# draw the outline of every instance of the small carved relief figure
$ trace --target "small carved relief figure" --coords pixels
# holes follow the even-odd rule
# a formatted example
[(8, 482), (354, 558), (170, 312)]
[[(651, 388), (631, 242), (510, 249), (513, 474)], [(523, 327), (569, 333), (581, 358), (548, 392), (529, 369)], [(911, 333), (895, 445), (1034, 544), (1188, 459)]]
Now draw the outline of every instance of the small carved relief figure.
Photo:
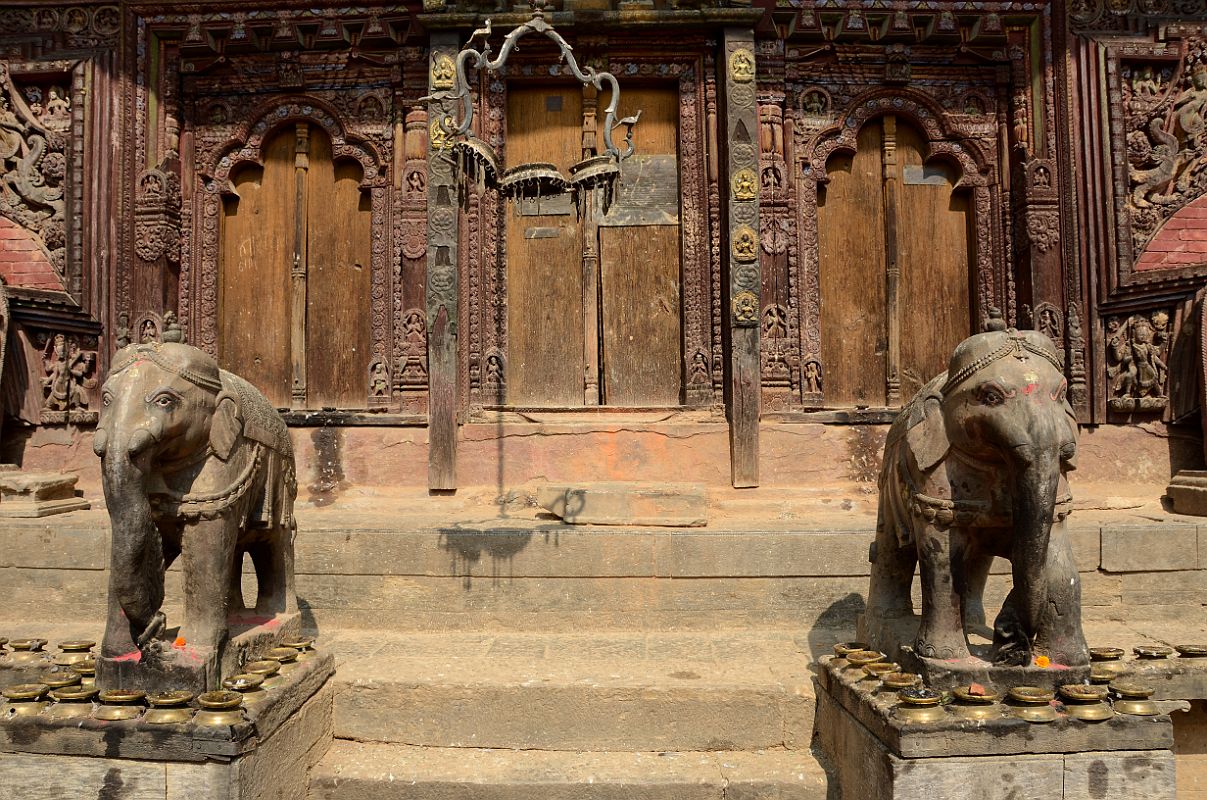
[(1012, 128), (1016, 149), (1028, 150), (1029, 134), (1029, 124), (1026, 94), (1019, 92), (1013, 96), (1013, 107)]
[(753, 261), (757, 256), (757, 238), (750, 228), (740, 228), (735, 234), (732, 246), (733, 256), (740, 261)]
[(115, 333), (115, 342), (118, 349), (128, 346), (131, 342), (131, 332), (129, 326), (129, 314), (126, 312), (121, 312), (118, 316), (118, 324)]
[(697, 351), (693, 356), (691, 364), (691, 373), (689, 379), (689, 384), (696, 385), (706, 384), (710, 382), (711, 377), (707, 357), (702, 351)]
[(1062, 324), (1056, 309), (1046, 303), (1039, 306), (1035, 321), (1035, 329), (1055, 342), (1061, 340), (1062, 330)]
[(1122, 324), (1116, 317), (1107, 320), (1107, 371), (1113, 395), (1108, 403), (1111, 410), (1126, 412), (1163, 410), (1167, 401), (1166, 391), (1168, 370), (1163, 357), (1164, 346), (1168, 339), (1168, 313), (1156, 312), (1150, 317), (1135, 315)]
[(68, 412), (76, 410), (87, 410), (90, 403), (89, 389), (96, 385), (91, 376), (95, 363), (95, 357), (80, 350), (78, 344), (71, 342), (62, 334), (55, 334), (43, 358), (45, 374), (42, 383), (45, 393), (44, 410), (54, 412)]
[(1153, 98), (1160, 93), (1161, 87), (1151, 65), (1142, 65), (1133, 74), (1131, 87), (1134, 96), (1141, 98)]
[(802, 108), (805, 114), (816, 116), (824, 116), (827, 112), (827, 107), (825, 95), (821, 92), (816, 90), (810, 90), (805, 92), (802, 98)]
[(159, 335), (156, 323), (150, 319), (146, 319), (143, 323), (140, 329), (139, 340), (142, 344), (158, 341)]
[(387, 367), (385, 362), (379, 360), (374, 362), (371, 369), (370, 382), (370, 395), (374, 397), (385, 397), (389, 396), (390, 390), (390, 380)]
[(1039, 189), (1046, 190), (1051, 188), (1051, 177), (1050, 172), (1047, 167), (1041, 165), (1036, 168), (1033, 175), (1033, 182), (1034, 188)]
[(184, 340), (184, 333), (177, 320), (176, 314), (171, 310), (164, 312), (163, 319), (164, 327), (162, 337), (162, 342), (182, 343)]
[(1154, 164), (1149, 169), (1131, 169), (1131, 180), (1134, 185), (1132, 193), (1132, 202), (1135, 207), (1140, 208), (1148, 207), (1154, 202), (1161, 202), (1164, 198), (1162, 192), (1173, 179), (1177, 168), (1179, 152), (1177, 138), (1162, 127), (1162, 120), (1158, 116), (1150, 121), (1149, 129), (1152, 137), (1157, 143), (1148, 153), (1142, 163)]
[(754, 61), (751, 53), (744, 49), (740, 49), (733, 52), (730, 58), (730, 75), (733, 80), (737, 82), (749, 82), (754, 79), (755, 69)]
[(963, 114), (970, 115), (980, 116), (985, 114), (985, 105), (983, 100), (979, 97), (975, 95), (968, 95), (965, 99)]
[(762, 185), (769, 190), (777, 190), (781, 188), (783, 180), (778, 165), (771, 164), (762, 168)]
[(758, 188), (755, 182), (755, 176), (752, 170), (748, 169), (743, 169), (734, 174), (733, 181), (734, 198), (740, 200), (751, 200), (757, 197)]
[(407, 191), (414, 194), (421, 194), (425, 191), (426, 185), (426, 178), (422, 170), (415, 169), (408, 173), (406, 181), (407, 183)]
[(410, 341), (421, 341), (425, 333), (425, 322), (422, 314), (416, 311), (407, 315), (403, 323), (404, 329), (404, 337)]
[(49, 87), (43, 115), (40, 121), (49, 129), (59, 131), (67, 130), (71, 125), (70, 101), (62, 94), (62, 90), (56, 87)]
[(805, 363), (804, 374), (805, 391), (810, 394), (820, 394), (822, 391), (822, 377), (821, 366), (819, 362), (815, 360), (810, 360)]
[(502, 357), (496, 353), (491, 353), (486, 358), (485, 381), (485, 385), (496, 389), (505, 386), (504, 367)]
[(1192, 70), (1190, 86), (1183, 90), (1174, 101), (1174, 115), (1189, 144), (1197, 139), (1204, 130), (1204, 113), (1207, 108), (1207, 65), (1198, 62)]

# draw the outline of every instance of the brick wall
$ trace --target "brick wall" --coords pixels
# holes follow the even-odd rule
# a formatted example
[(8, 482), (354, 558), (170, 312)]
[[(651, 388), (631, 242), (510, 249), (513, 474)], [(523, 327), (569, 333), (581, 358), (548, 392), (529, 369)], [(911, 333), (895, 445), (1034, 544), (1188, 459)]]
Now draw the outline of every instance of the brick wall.
[(44, 253), (30, 233), (7, 218), (0, 217), (0, 275), (7, 285), (31, 288), (63, 290), (63, 285)]
[(1136, 267), (1136, 271), (1179, 268), (1185, 266), (1207, 263), (1207, 194), (1184, 207), (1166, 222), (1145, 250)]

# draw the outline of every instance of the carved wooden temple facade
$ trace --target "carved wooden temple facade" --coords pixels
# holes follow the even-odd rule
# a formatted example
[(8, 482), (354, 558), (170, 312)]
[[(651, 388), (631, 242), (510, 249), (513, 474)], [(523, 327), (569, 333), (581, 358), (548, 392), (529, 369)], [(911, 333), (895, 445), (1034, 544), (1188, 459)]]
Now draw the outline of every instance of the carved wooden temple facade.
[[(1063, 354), (1070, 401), (1083, 424), (1127, 424), (1197, 418), (1195, 294), (1207, 283), (1207, 4), (1201, 0), (953, 1), (941, 0), (716, 2), (695, 0), (559, 0), (544, 11), (584, 64), (608, 69), (621, 81), (621, 115), (642, 114), (609, 204), (575, 204), (567, 193), (509, 197), (461, 181), (430, 98), (448, 79), (454, 53), (490, 18), (494, 40), (530, 16), (528, 7), (434, 0), (404, 5), (259, 2), (61, 4), (36, 1), (0, 5), (0, 267), (11, 315), (3, 377), (5, 437), (54, 439), (56, 430), (86, 431), (95, 418), (99, 385), (115, 350), (130, 342), (186, 339), (256, 383), (296, 425), (418, 429), (427, 442), (414, 470), (434, 488), (457, 487), (456, 449), (467, 428), (503, 420), (673, 417), (687, 425), (726, 425), (733, 485), (759, 483), (760, 424), (881, 423), (938, 371), (956, 343), (995, 316), (1048, 334)], [(603, 94), (574, 80), (547, 41), (532, 38), (496, 73), (481, 73), (473, 87), (475, 133), (511, 165), (544, 161), (563, 171), (601, 149)]]

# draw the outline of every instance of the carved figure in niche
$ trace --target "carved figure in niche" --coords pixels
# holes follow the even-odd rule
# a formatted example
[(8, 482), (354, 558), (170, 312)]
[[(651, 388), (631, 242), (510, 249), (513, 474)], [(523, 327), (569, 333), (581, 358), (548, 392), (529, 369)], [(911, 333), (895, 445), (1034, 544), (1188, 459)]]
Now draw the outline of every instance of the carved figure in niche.
[(828, 106), (826, 97), (821, 91), (815, 90), (806, 90), (802, 96), (802, 109), (805, 114), (815, 116), (825, 116), (828, 112)]
[(483, 385), (490, 393), (497, 394), (506, 386), (504, 361), (500, 353), (489, 353), (485, 360), (485, 374)]
[(225, 105), (219, 103), (212, 106), (210, 110), (210, 122), (216, 125), (220, 125), (225, 124), (228, 120), (228, 113)]
[(984, 100), (975, 95), (968, 95), (965, 99), (963, 113), (967, 115), (971, 115), (980, 116), (986, 114), (985, 104)]
[(747, 291), (743, 291), (733, 298), (732, 303), (734, 316), (736, 322), (749, 325), (755, 323), (758, 318), (758, 304), (756, 296), (751, 292)]
[(740, 261), (752, 261), (756, 259), (758, 246), (757, 237), (752, 229), (744, 226), (735, 231), (732, 247), (733, 257)]
[(781, 188), (783, 181), (779, 166), (774, 164), (766, 165), (762, 170), (762, 186), (769, 190), (775, 191)]
[(733, 187), (734, 199), (741, 200), (752, 200), (757, 197), (758, 189), (754, 172), (749, 169), (741, 169), (734, 174), (733, 179)]
[(1034, 188), (1042, 190), (1047, 190), (1051, 188), (1051, 174), (1047, 167), (1041, 165), (1036, 168), (1033, 174), (1033, 184)]
[(129, 314), (126, 312), (121, 312), (118, 316), (118, 324), (115, 333), (115, 342), (118, 349), (128, 346), (131, 342), (131, 332), (129, 326)]
[(1133, 95), (1140, 98), (1154, 98), (1159, 94), (1162, 88), (1151, 65), (1141, 65), (1133, 74), (1131, 86)]
[(63, 132), (71, 127), (70, 101), (63, 94), (61, 89), (51, 86), (48, 90), (43, 116), (40, 121), (49, 129)]
[(992, 664), (1027, 666), (1041, 653), (1060, 666), (1088, 665), (1089, 656), (1081, 624), (1080, 583), (1064, 521), (1073, 503), (1065, 475), (1074, 467), (1078, 431), (1055, 345), (1041, 333), (1008, 329), (975, 334), (956, 347), (947, 370), (926, 384), (904, 408), (888, 432), (879, 484), (880, 500), (867, 609), (859, 624), (861, 638), (894, 657), (897, 644), (891, 619), (912, 616), (911, 587), (917, 564), (923, 573), (921, 622), (913, 648), (923, 658), (970, 659), (964, 624), (983, 616), (982, 593), (994, 556), (1012, 560), (1014, 583), (994, 624)]
[[(45, 394), (44, 411), (57, 412), (86, 411), (90, 404), (89, 390), (97, 385), (93, 375), (95, 367), (95, 354), (82, 351), (76, 342), (69, 342), (64, 334), (56, 334), (48, 343), (43, 356), (44, 374), (42, 385)], [(48, 418), (46, 422), (58, 422), (58, 418)]]
[(711, 375), (707, 358), (705, 354), (701, 351), (696, 351), (693, 355), (691, 365), (691, 369), (688, 383), (694, 385), (708, 384), (711, 380)]
[[(213, 690), (230, 670), (261, 652), (297, 626), (293, 563), (295, 476), (293, 449), (283, 420), (265, 397), (245, 380), (219, 369), (212, 356), (179, 342), (129, 346), (118, 353), (103, 389), (102, 410), (94, 440), (112, 527), (107, 622), (97, 666), (97, 682), (104, 688)], [(179, 558), (183, 559), (184, 617), (179, 631), (169, 630), (164, 611), (164, 573)], [(257, 576), (256, 608), (248, 615), (237, 578), (245, 553), (251, 556)], [(231, 625), (266, 617), (274, 617), (271, 623), (252, 630), (251, 652), (228, 648)]]
[(1204, 130), (1204, 112), (1207, 107), (1207, 65), (1200, 62), (1195, 65), (1191, 73), (1190, 85), (1180, 93), (1174, 102), (1174, 116), (1186, 139), (1188, 144), (1197, 144), (1197, 140)]
[(745, 49), (738, 49), (731, 54), (729, 63), (731, 79), (736, 82), (749, 82), (753, 80), (755, 75), (755, 66), (753, 54)]
[(1029, 148), (1029, 115), (1026, 95), (1022, 92), (1017, 92), (1012, 99), (1013, 110), (1012, 123), (1012, 130), (1015, 142), (1015, 148), (1025, 151)]
[(817, 360), (811, 360), (806, 361), (804, 369), (804, 380), (806, 393), (813, 394), (820, 394), (823, 389), (821, 365)]
[(148, 319), (142, 323), (139, 335), (139, 341), (143, 344), (154, 342), (159, 340), (159, 334), (157, 326), (154, 320)]
[(162, 342), (183, 343), (184, 339), (184, 333), (177, 320), (176, 314), (173, 311), (169, 310), (163, 314), (163, 325)]
[(390, 393), (390, 379), (387, 366), (383, 361), (378, 360), (373, 363), (370, 374), (370, 395), (374, 397), (388, 397)]
[(423, 194), (426, 189), (426, 177), (423, 171), (417, 169), (409, 172), (406, 179), (407, 187), (407, 192), (414, 194)]
[(1036, 330), (1054, 341), (1060, 341), (1062, 334), (1062, 324), (1059, 311), (1049, 303), (1041, 303), (1037, 309), (1034, 321), (1034, 326)]
[(407, 315), (404, 321), (404, 337), (409, 340), (414, 341), (421, 341), (425, 334), (425, 321), (422, 313), (415, 311)]
[(1125, 321), (1115, 318), (1107, 319), (1106, 332), (1107, 373), (1112, 396), (1108, 402), (1109, 409), (1120, 412), (1157, 411), (1164, 409), (1167, 403), (1167, 388), (1168, 370), (1164, 357), (1164, 350), (1169, 338), (1167, 313), (1159, 310), (1150, 317), (1134, 315)]

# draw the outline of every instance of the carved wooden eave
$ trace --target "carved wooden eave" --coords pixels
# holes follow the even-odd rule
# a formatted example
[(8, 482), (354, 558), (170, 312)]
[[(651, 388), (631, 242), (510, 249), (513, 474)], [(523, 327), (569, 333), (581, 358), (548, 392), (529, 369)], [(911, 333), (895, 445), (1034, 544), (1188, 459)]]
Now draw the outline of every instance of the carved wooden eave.
[(863, 2), (802, 2), (798, 0), (779, 0), (771, 13), (776, 36), (796, 41), (891, 44), (981, 47), (1005, 43), (1009, 27), (1029, 23), (1045, 11), (1049, 3), (987, 2), (973, 5), (965, 2), (911, 2), (893, 3), (891, 8), (867, 8)]
[[(556, 27), (572, 32), (578, 27), (590, 26), (590, 30), (647, 30), (665, 28), (687, 29), (696, 28), (753, 27), (764, 15), (763, 9), (746, 7), (691, 9), (634, 9), (553, 11), (545, 14)], [(494, 26), (500, 29), (507, 29), (523, 23), (530, 15), (526, 12), (509, 12), (498, 14), (485, 11), (465, 11), (455, 7), (445, 11), (421, 13), (416, 20), (429, 30), (470, 29), (480, 27), (488, 17)]]
[(67, 292), (8, 286), (4, 288), (8, 296), (12, 321), (31, 327), (60, 332), (76, 333), (91, 336), (99, 336), (102, 331), (102, 325), (80, 308)]

